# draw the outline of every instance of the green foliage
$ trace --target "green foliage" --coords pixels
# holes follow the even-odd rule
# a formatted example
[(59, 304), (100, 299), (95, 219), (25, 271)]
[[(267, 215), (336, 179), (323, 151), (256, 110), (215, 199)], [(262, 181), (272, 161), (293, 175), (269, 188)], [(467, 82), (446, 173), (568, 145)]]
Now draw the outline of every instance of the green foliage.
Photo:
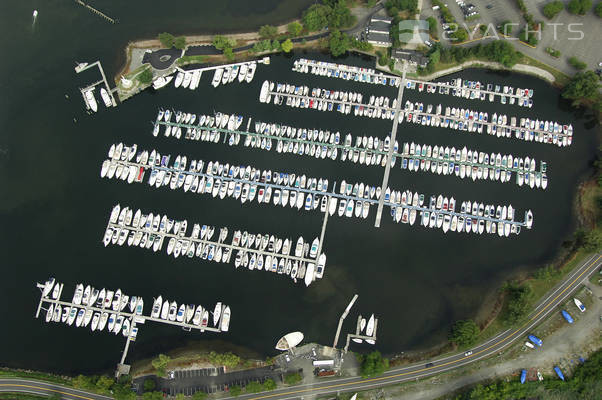
[(149, 392), (153, 391), (156, 388), (156, 384), (154, 380), (149, 378), (147, 380), (146, 378), (143, 384), (143, 391), (145, 392)]
[(163, 400), (163, 393), (158, 391), (153, 391), (155, 392), (147, 392), (143, 394), (142, 399), (145, 400)]
[(437, 20), (433, 17), (432, 16), (427, 18), (427, 21), (429, 25), (429, 33), (432, 37), (437, 38), (438, 36), (438, 29)]
[(412, 13), (416, 12), (417, 8), (418, 0), (387, 0), (385, 3), (385, 8), (388, 10), (395, 7), (398, 11), (408, 11)]
[(200, 391), (196, 391), (192, 396), (192, 399), (195, 400), (205, 400), (208, 394), (203, 391), (199, 390)]
[(482, 35), (486, 35), (485, 34), (488, 28), (488, 26), (484, 24), (481, 24), (479, 27), (479, 29)]
[(562, 1), (557, 0), (549, 3), (545, 5), (543, 9), (543, 13), (548, 19), (552, 19), (553, 18), (564, 9), (564, 5)]
[(332, 56), (336, 57), (341, 55), (347, 52), (347, 51), (351, 46), (352, 42), (350, 37), (343, 33), (338, 30), (333, 30), (329, 36), (329, 48)]
[(61, 400), (62, 398), (63, 397), (59, 394), (55, 393), (50, 395), (45, 399), (50, 400)]
[(368, 8), (371, 8), (375, 6), (377, 2), (377, 0), (368, 0), (366, 4), (367, 9)]
[(95, 387), (95, 380), (93, 377), (89, 376), (85, 376), (80, 374), (74, 378), (73, 377), (72, 383), (75, 388), (80, 389), (93, 390)]
[(531, 31), (532, 30), (526, 31), (528, 30), (524, 29), (519, 33), (519, 38), (522, 42), (527, 43), (532, 46), (536, 46), (539, 42), (536, 33)]
[(601, 1), (595, 6), (594, 11), (594, 12), (598, 17), (602, 18), (602, 1)]
[(277, 34), (277, 28), (273, 26), (269, 25), (262, 25), (259, 30), (259, 34), (261, 38), (265, 39), (269, 38), (270, 39), (274, 38)]
[(158, 376), (164, 376), (166, 372), (165, 370), (167, 366), (170, 361), (170, 357), (166, 355), (162, 354), (159, 354), (159, 356), (151, 361), (152, 366), (154, 367), (157, 372)]
[(287, 374), (284, 378), (284, 382), (289, 385), (294, 385), (299, 383), (303, 380), (302, 379), (301, 375), (297, 372), (293, 373), (291, 373)]
[(271, 49), (271, 41), (268, 39), (265, 40), (257, 42), (253, 45), (252, 51), (256, 53), (259, 53), (272, 50)]
[(527, 13), (527, 9), (525, 5), (523, 0), (517, 0), (517, 4), (522, 13)]
[(301, 33), (303, 29), (303, 27), (300, 23), (296, 22), (293, 22), (289, 24), (288, 23), (287, 30), (293, 37), (299, 36)]
[(592, 8), (592, 0), (571, 0), (566, 6), (567, 10), (571, 13), (577, 15), (584, 15), (586, 14), (588, 10)]
[(328, 18), (328, 25), (330, 29), (336, 29), (349, 27), (355, 24), (356, 18), (351, 14), (350, 10), (347, 6), (345, 0), (339, 0), (331, 7), (331, 11)]
[(583, 246), (585, 250), (592, 251), (599, 251), (602, 246), (602, 234), (597, 230), (592, 230), (585, 235), (584, 242)]
[(361, 368), (361, 375), (364, 377), (375, 376), (383, 374), (388, 367), (389, 363), (388, 359), (382, 357), (381, 353), (377, 351), (374, 351), (366, 355), (359, 356), (360, 360)]
[(233, 61), (235, 57), (232, 48), (228, 47), (229, 48), (225, 48), (223, 53), (227, 60), (232, 61)]
[(363, 41), (358, 40), (354, 38), (352, 38), (352, 40), (351, 47), (362, 51), (370, 51), (373, 49), (373, 45), (370, 43)]
[(550, 47), (548, 47), (545, 49), (548, 54), (553, 57), (558, 58), (561, 56), (561, 52), (560, 51)]
[(236, 367), (240, 362), (240, 357), (230, 352), (224, 353), (217, 353), (215, 351), (210, 352), (208, 357), (211, 364), (216, 365), (216, 366), (221, 365), (225, 366), (230, 369)]
[(585, 100), (594, 101), (599, 98), (598, 92), (600, 85), (598, 76), (592, 71), (578, 72), (565, 87), (562, 93), (562, 97), (572, 100), (574, 105), (580, 104)]
[(236, 44), (235, 40), (226, 37), (222, 35), (217, 35), (212, 38), (212, 43), (215, 48), (219, 50), (224, 50), (227, 48), (233, 48)]
[(320, 4), (312, 4), (303, 14), (302, 18), (302, 22), (305, 28), (310, 32), (321, 30), (328, 25), (328, 17), (330, 12), (330, 8), (324, 5)]
[(442, 1), (438, 0), (432, 0), (433, 7), (434, 6), (439, 6), (441, 14), (446, 23), (450, 23), (455, 21), (455, 20), (448, 7)]
[(282, 50), (286, 53), (289, 53), (293, 48), (293, 43), (290, 38), (288, 39), (286, 39), (281, 45)]
[(263, 390), (263, 389), (262, 385), (258, 382), (254, 381), (252, 381), (248, 383), (245, 388), (246, 393), (257, 393)]
[(109, 391), (112, 386), (114, 385), (115, 381), (111, 378), (105, 375), (101, 375), (96, 382), (96, 386), (99, 391), (105, 392)]
[(271, 49), (275, 51), (279, 51), (281, 49), (281, 45), (279, 41), (275, 39), (274, 39), (271, 44)]
[(186, 39), (184, 36), (180, 36), (175, 38), (173, 43), (175, 48), (182, 50), (185, 49), (186, 45)]
[(230, 387), (229, 390), (230, 395), (235, 397), (240, 395), (242, 392), (242, 390), (240, 386), (238, 385), (234, 385)]
[(461, 43), (467, 40), (469, 36), (467, 31), (466, 29), (462, 27), (458, 27), (458, 29), (450, 35), (450, 38), (455, 39), (456, 43)]
[(278, 387), (273, 379), (266, 379), (263, 384), (263, 390), (265, 391), (269, 391), (274, 390)]
[(460, 320), (453, 325), (452, 330), (449, 337), (450, 341), (461, 347), (474, 345), (473, 344), (477, 341), (480, 330), (477, 324), (472, 320)]
[(586, 68), (587, 66), (588, 65), (584, 62), (573, 56), (568, 59), (569, 64), (573, 66), (575, 69), (582, 70)]
[(166, 32), (165, 32), (158, 34), (158, 39), (164, 47), (170, 48), (173, 47), (175, 38), (174, 37), (174, 36)]
[(526, 315), (529, 310), (529, 305), (532, 295), (532, 290), (530, 286), (526, 285), (519, 285), (514, 282), (510, 282), (505, 285), (504, 289), (506, 293), (506, 301), (505, 308), (503, 312), (503, 319), (506, 323), (511, 325), (516, 323), (522, 319)]
[(178, 65), (183, 65), (193, 63), (200, 63), (198, 64), (206, 63), (208, 59), (208, 56), (204, 55), (193, 55), (191, 56), (183, 56), (177, 59), (177, 60)]
[(499, 26), (499, 31), (503, 34), (508, 36), (509, 35), (512, 33), (513, 26), (511, 21), (507, 20), (504, 20)]
[(557, 269), (550, 265), (550, 266), (543, 267), (538, 269), (533, 273), (533, 277), (536, 279), (541, 280), (548, 282), (552, 281), (552, 280), (560, 275), (560, 270)]
[(178, 393), (177, 395), (176, 393), (175, 400), (185, 400), (187, 396), (182, 393)]

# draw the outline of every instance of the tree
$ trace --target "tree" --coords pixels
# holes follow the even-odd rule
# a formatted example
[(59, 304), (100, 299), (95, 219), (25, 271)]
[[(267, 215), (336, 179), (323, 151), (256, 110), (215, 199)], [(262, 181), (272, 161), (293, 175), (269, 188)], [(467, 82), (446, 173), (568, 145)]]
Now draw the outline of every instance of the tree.
[(588, 65), (584, 62), (573, 56), (568, 59), (569, 64), (570, 64), (575, 68), (579, 70), (582, 70), (586, 68), (587, 66)]
[(288, 39), (286, 39), (281, 45), (282, 50), (286, 53), (289, 53), (293, 48), (293, 43), (290, 38)]
[(304, 13), (302, 17), (302, 22), (305, 28), (310, 32), (317, 31), (322, 29), (328, 25), (328, 16), (330, 12), (330, 7), (320, 4), (314, 4), (307, 9)]
[(266, 38), (270, 38), (270, 39), (276, 36), (277, 34), (277, 28), (273, 26), (269, 25), (264, 25), (260, 27), (259, 32), (260, 37), (266, 39)]
[(166, 372), (165, 370), (167, 366), (170, 361), (170, 357), (161, 353), (157, 358), (153, 359), (151, 363), (157, 372), (158, 375), (163, 376), (164, 376)]
[(232, 387), (231, 385), (229, 389), (230, 395), (235, 397), (240, 395), (242, 392), (242, 390), (240, 386), (238, 385), (233, 385)]
[(303, 29), (303, 26), (299, 23), (295, 21), (287, 25), (287, 31), (294, 37), (299, 36), (301, 33)]
[(92, 378), (92, 377), (85, 376), (80, 374), (76, 377), (72, 379), (72, 383), (75, 388), (82, 389), (86, 389), (90, 390), (94, 388), (95, 388), (95, 383)]
[(208, 394), (203, 391), (199, 390), (200, 391), (196, 391), (192, 396), (192, 399), (195, 400), (205, 400)]
[(101, 391), (106, 392), (110, 390), (111, 388), (115, 383), (115, 381), (111, 378), (105, 375), (101, 375), (103, 376), (100, 376), (96, 383), (96, 387)]
[(456, 322), (453, 326), (449, 337), (450, 341), (461, 347), (474, 345), (473, 344), (477, 341), (480, 330), (476, 323), (472, 320), (461, 320)]
[(174, 42), (174, 36), (166, 32), (165, 32), (158, 34), (158, 39), (164, 47), (170, 48), (173, 46)]
[(592, 230), (585, 235), (584, 244), (583, 246), (585, 250), (592, 251), (598, 251), (602, 246), (602, 235), (596, 230)]
[(366, 355), (361, 356), (361, 373), (363, 377), (366, 377), (380, 375), (385, 372), (389, 365), (388, 359), (382, 357), (381, 353), (377, 351), (374, 351)]
[(187, 396), (182, 393), (178, 393), (177, 395), (176, 393), (175, 400), (185, 400)]
[(229, 47), (225, 49), (224, 50), (224, 56), (225, 56), (227, 60), (231, 61), (234, 60), (235, 57), (233, 53), (233, 49)]
[(143, 387), (143, 391), (145, 392), (149, 392), (153, 391), (156, 387), (156, 383), (153, 379), (149, 378), (148, 378), (144, 380)]
[(174, 39), (174, 47), (181, 50), (185, 49), (186, 45), (186, 38), (183, 36), (179, 36)]
[(230, 352), (224, 353), (218, 353), (211, 351), (208, 356), (210, 363), (216, 366), (221, 365), (225, 366), (230, 369), (236, 367), (240, 362), (240, 357)]
[(595, 101), (598, 97), (598, 92), (600, 85), (598, 76), (592, 71), (578, 72), (565, 87), (562, 93), (562, 97), (572, 100), (574, 105), (581, 104), (584, 100)]
[(432, 37), (437, 38), (438, 36), (438, 29), (437, 20), (433, 17), (432, 16), (427, 18), (427, 21), (429, 25), (429, 33)]
[(506, 295), (507, 296), (506, 307), (504, 314), (505, 321), (509, 324), (516, 324), (521, 318), (525, 316), (529, 309), (529, 302), (532, 296), (532, 291), (530, 286), (524, 285), (519, 285), (513, 282), (509, 282), (505, 287)]
[(143, 394), (142, 399), (145, 400), (163, 400), (163, 393), (158, 391), (153, 391), (155, 392), (147, 392)]
[(501, 22), (499, 29), (501, 33), (508, 36), (509, 35), (512, 33), (512, 22), (508, 20)]
[(246, 385), (245, 390), (248, 393), (256, 393), (261, 392), (263, 388), (261, 384), (259, 382), (255, 381), (251, 381)]
[(277, 386), (274, 380), (272, 379), (266, 379), (263, 384), (263, 390), (268, 391), (275, 390)]
[(557, 0), (549, 3), (545, 5), (543, 9), (543, 13), (548, 19), (552, 19), (553, 18), (564, 9), (564, 5), (562, 1)]
[(598, 17), (602, 18), (602, 1), (600, 1), (595, 7), (594, 12)]
[(566, 6), (568, 11), (573, 14), (578, 15), (585, 15), (590, 8), (591, 10), (592, 4), (592, 0), (571, 0)]
[(329, 48), (332, 56), (337, 57), (347, 52), (351, 44), (351, 40), (347, 35), (343, 33), (338, 30), (335, 30), (330, 33), (329, 38)]
[(279, 41), (275, 39), (274, 39), (271, 44), (271, 49), (275, 51), (279, 51), (281, 49), (281, 45)]
[(226, 48), (232, 48), (236, 44), (235, 40), (226, 37), (222, 35), (217, 35), (212, 38), (212, 43), (215, 48), (219, 50), (223, 50)]
[(354, 24), (356, 19), (351, 13), (349, 8), (347, 6), (345, 0), (338, 0), (335, 4), (331, 6), (331, 10), (328, 16), (328, 25), (330, 29), (336, 29), (341, 28), (348, 27)]

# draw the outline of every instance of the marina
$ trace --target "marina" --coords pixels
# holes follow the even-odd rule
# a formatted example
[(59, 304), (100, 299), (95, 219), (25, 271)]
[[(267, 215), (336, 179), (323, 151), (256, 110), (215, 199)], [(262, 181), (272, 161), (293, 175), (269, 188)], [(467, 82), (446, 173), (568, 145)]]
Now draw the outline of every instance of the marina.
[[(244, 118), (239, 115), (229, 115), (219, 112), (212, 115), (199, 115), (170, 110), (169, 114), (160, 109), (152, 131), (154, 136), (161, 134), (171, 138), (217, 143), (221, 141), (231, 146), (242, 145), (267, 151), (274, 149), (279, 153), (287, 153), (316, 158), (345, 161), (368, 165), (385, 167), (389, 148), (393, 147), (391, 166), (395, 166), (396, 160), (400, 158), (400, 167), (409, 171), (423, 171), (441, 175), (454, 175), (460, 178), (511, 182), (512, 173), (516, 173), (514, 181), (519, 186), (544, 189), (548, 186), (547, 167), (546, 162), (540, 162), (539, 171), (533, 157), (518, 157), (511, 154), (490, 153), (462, 148), (436, 146), (403, 142), (401, 147), (388, 136), (383, 140), (372, 136), (358, 136), (354, 139), (351, 134), (344, 135), (326, 130), (286, 126), (275, 123), (247, 120), (247, 131), (240, 130), (240, 126), (244, 125)], [(175, 115), (175, 121), (165, 120), (165, 115)], [(252, 127), (254, 131), (248, 131)]]
[(473, 133), (481, 133), (485, 132), (490, 135), (509, 138), (513, 137), (520, 140), (554, 144), (560, 147), (570, 146), (572, 142), (573, 128), (571, 124), (564, 124), (553, 121), (534, 120), (524, 117), (507, 117), (507, 115), (494, 113), (490, 121), (488, 113), (479, 112), (474, 110), (446, 106), (444, 112), (441, 104), (435, 106), (429, 103), (425, 108), (424, 103), (406, 101), (403, 111), (396, 114), (397, 98), (391, 102), (388, 97), (371, 95), (367, 103), (362, 102), (364, 94), (356, 92), (348, 92), (314, 88), (310, 91), (309, 87), (265, 81), (262, 86), (259, 99), (263, 103), (270, 103), (274, 96), (273, 103), (277, 105), (285, 104), (290, 107), (315, 109), (321, 111), (335, 111), (348, 115), (352, 112), (356, 116), (394, 120), (397, 114), (400, 123), (405, 118), (406, 122), (428, 126), (441, 127)]
[(104, 104), (107, 108), (112, 107), (116, 107), (117, 103), (112, 92), (117, 89), (112, 90), (109, 85), (100, 61), (97, 61), (91, 64), (85, 63), (77, 63), (75, 70), (78, 74), (91, 68), (98, 67), (102, 79), (84, 88), (80, 88), (81, 93), (87, 110), (91, 110), (94, 113), (98, 111), (98, 104), (95, 95), (95, 90), (97, 86), (101, 86), (99, 92)]
[[(274, 206), (290, 207), (308, 211), (318, 209), (322, 212), (346, 217), (367, 218), (372, 205), (379, 203), (383, 189), (364, 183), (353, 183), (342, 181), (337, 192), (335, 181), (331, 191), (328, 179), (308, 177), (294, 173), (258, 169), (248, 165), (232, 165), (215, 161), (206, 164), (201, 160), (196, 160), (178, 155), (170, 166), (171, 155), (162, 155), (156, 151), (139, 151), (137, 145), (125, 146), (121, 143), (111, 146), (108, 154), (110, 158), (104, 161), (101, 168), (101, 178), (116, 179), (130, 182), (142, 182), (148, 169), (152, 170), (148, 182), (149, 186), (157, 188), (167, 186), (172, 190), (181, 189), (185, 192), (210, 195), (223, 199), (227, 197), (241, 200), (242, 204), (255, 201), (264, 205), (273, 202)], [(427, 203), (424, 195), (406, 190), (402, 192), (387, 187), (381, 202), (391, 208), (391, 216), (395, 221), (414, 225), (417, 219), (426, 227), (461, 232), (488, 233), (506, 236), (519, 233), (522, 226), (531, 228), (534, 219), (531, 210), (525, 211), (523, 222), (514, 221), (515, 211), (511, 205), (487, 205), (477, 202), (466, 201), (461, 203), (461, 212), (455, 211), (456, 201), (453, 197), (432, 195)]]
[[(436, 93), (469, 99), (493, 102), (497, 96), (502, 104), (516, 104), (520, 106), (531, 108), (533, 104), (532, 98), (534, 93), (533, 89), (523, 88), (516, 88), (489, 83), (485, 84), (478, 81), (474, 81), (458, 79), (447, 82), (430, 82), (409, 78), (404, 81), (407, 89), (417, 90), (421, 92), (425, 90), (429, 93)], [(378, 72), (371, 68), (364, 68), (350, 65), (319, 61), (302, 58), (294, 61), (292, 70), (297, 72), (342, 79), (344, 80), (381, 85), (397, 86), (401, 84), (402, 79), (398, 76)]]
[(288, 238), (283, 239), (267, 234), (256, 234), (238, 230), (234, 231), (230, 242), (229, 230), (226, 226), (218, 230), (213, 226), (194, 224), (191, 235), (187, 237), (188, 220), (179, 221), (157, 213), (142, 213), (140, 209), (134, 211), (129, 208), (116, 205), (112, 210), (103, 239), (104, 245), (134, 246), (160, 251), (167, 242), (167, 254), (176, 258), (180, 256), (190, 258), (194, 257), (218, 263), (228, 263), (233, 259), (235, 268), (243, 267), (245, 269), (272, 272), (290, 277), (294, 282), (303, 281), (307, 287), (316, 279), (322, 278), (326, 264), (326, 255), (321, 252), (325, 223), (323, 227), (321, 241), (316, 237), (311, 244), (301, 236), (296, 239)]
[(178, 303), (174, 301), (164, 300), (161, 295), (153, 299), (152, 308), (150, 315), (144, 315), (144, 299), (139, 296), (128, 296), (120, 289), (114, 290), (103, 288), (99, 289), (89, 285), (77, 284), (71, 301), (64, 301), (60, 299), (65, 285), (51, 278), (42, 284), (37, 282), (41, 295), (35, 317), (39, 318), (41, 313), (47, 322), (63, 323), (80, 328), (90, 328), (91, 332), (103, 331), (117, 335), (121, 333), (126, 339), (126, 345), (117, 371), (117, 375), (128, 372), (130, 367), (124, 364), (130, 341), (135, 341), (138, 334), (138, 324), (143, 324), (149, 321), (178, 326), (187, 331), (195, 330), (219, 333), (228, 331), (230, 322), (231, 311), (229, 306), (220, 302), (216, 304), (212, 311), (200, 305)]

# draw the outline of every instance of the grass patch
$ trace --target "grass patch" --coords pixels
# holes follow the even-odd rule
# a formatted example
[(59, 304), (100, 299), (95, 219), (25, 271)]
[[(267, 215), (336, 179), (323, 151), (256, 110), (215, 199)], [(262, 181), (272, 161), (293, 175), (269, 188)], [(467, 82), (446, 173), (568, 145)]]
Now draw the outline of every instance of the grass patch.
[(2, 399), (5, 400), (37, 400), (42, 399), (47, 400), (50, 398), (46, 396), (39, 396), (30, 394), (18, 393), (3, 392), (2, 395)]
[(47, 373), (40, 372), (26, 371), (6, 369), (2, 368), (4, 369), (0, 369), (0, 378), (9, 378), (13, 377), (33, 379), (55, 383), (56, 383), (68, 386), (72, 386), (72, 383), (70, 379), (60, 376)]
[(183, 65), (195, 63), (202, 64), (207, 62), (209, 58), (205, 55), (194, 55), (192, 56), (183, 56), (181, 57), (176, 61), (178, 65), (182, 66)]
[(563, 87), (570, 81), (570, 77), (558, 70), (548, 65), (527, 56), (523, 54), (523, 57), (520, 63), (537, 67), (547, 71), (553, 75), (555, 79), (555, 83), (559, 86)]

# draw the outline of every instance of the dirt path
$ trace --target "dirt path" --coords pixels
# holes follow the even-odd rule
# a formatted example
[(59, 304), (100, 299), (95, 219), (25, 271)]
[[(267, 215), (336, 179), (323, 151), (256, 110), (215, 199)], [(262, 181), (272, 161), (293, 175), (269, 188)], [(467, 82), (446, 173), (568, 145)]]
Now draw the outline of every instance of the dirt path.
[[(541, 349), (532, 350), (528, 349), (516, 358), (497, 365), (487, 366), (467, 375), (445, 381), (445, 378), (436, 377), (427, 380), (403, 393), (387, 393), (387, 397), (403, 400), (422, 400), (437, 399), (463, 387), (494, 378), (500, 378), (515, 374), (523, 368), (537, 368), (545, 375), (553, 375), (552, 367), (561, 361), (571, 360), (576, 361), (579, 356), (583, 356), (601, 347), (602, 343), (601, 339), (602, 323), (600, 319), (602, 315), (602, 287), (588, 284), (593, 293), (589, 298), (593, 300), (585, 313), (572, 325), (565, 324), (551, 335), (546, 337), (544, 345)], [(578, 312), (573, 308), (570, 312), (574, 315)]]

